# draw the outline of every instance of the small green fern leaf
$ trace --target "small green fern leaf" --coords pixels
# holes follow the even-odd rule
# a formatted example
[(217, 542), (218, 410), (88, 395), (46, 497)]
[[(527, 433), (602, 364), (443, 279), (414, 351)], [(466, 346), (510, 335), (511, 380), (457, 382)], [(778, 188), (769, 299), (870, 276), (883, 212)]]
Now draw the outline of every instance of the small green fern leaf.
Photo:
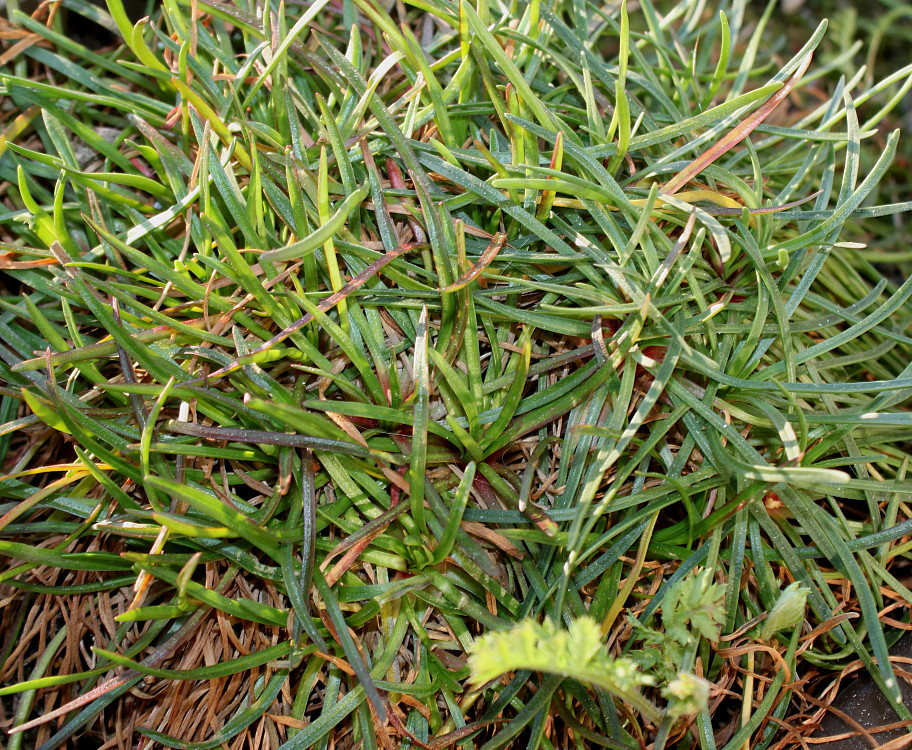
[(566, 631), (551, 621), (540, 623), (530, 620), (523, 621), (511, 629), (490, 633), (476, 640), (469, 650), (470, 682), (478, 687), (506, 673), (519, 670), (532, 670), (564, 675), (605, 689), (630, 704), (649, 721), (658, 722), (662, 717), (662, 711), (640, 693), (640, 687), (653, 684), (653, 678), (643, 673), (632, 660), (624, 658), (614, 659), (607, 654), (598, 624), (592, 618), (584, 616), (571, 622)]

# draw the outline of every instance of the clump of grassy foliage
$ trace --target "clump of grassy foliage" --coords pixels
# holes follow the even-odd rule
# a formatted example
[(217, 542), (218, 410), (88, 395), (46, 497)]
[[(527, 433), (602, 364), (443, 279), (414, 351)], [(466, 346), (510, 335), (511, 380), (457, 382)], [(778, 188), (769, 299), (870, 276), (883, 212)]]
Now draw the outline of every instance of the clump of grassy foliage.
[(826, 33), (822, 24), (793, 55), (765, 47), (764, 19), (749, 23), (743, 1), (714, 16), (699, 0), (678, 2), (663, 15), (648, 1), (629, 11), (618, 3), (320, 0), (303, 5), (167, 0), (152, 20), (132, 26), (119, 0), (102, 8), (65, 0), (120, 35), (121, 46), (93, 52), (70, 39), (50, 16), (15, 14), (0, 84), (4, 101), (0, 164), (5, 290), (0, 302), (2, 635), (3, 721), (46, 750), (72, 739), (103, 746), (238, 747), (637, 747), (766, 748), (814, 725), (789, 722), (809, 709), (808, 684), (859, 660), (893, 699), (898, 687), (887, 653), (912, 594), (890, 569), (910, 551), (908, 404), (912, 393), (911, 282), (884, 274), (844, 228), (910, 205), (870, 206), (898, 141), (879, 127), (912, 84), (908, 67), (881, 80), (835, 77), (854, 53), (812, 56)]

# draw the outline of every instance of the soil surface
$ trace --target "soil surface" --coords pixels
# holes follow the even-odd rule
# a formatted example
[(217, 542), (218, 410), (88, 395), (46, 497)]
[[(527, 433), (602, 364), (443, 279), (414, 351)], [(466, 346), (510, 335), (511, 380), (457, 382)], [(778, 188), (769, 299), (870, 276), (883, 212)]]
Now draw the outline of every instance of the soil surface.
[[(835, 712), (828, 713), (814, 737), (843, 737), (830, 742), (813, 746), (827, 750), (866, 750), (880, 747), (905, 735), (909, 736), (909, 743), (897, 745), (896, 750), (912, 747), (911, 727), (904, 727), (884, 696), (869, 674), (863, 674), (843, 689), (832, 703), (832, 707), (848, 716), (868, 732), (867, 738), (855, 727), (844, 721)], [(912, 658), (912, 637), (907, 635), (890, 651), (893, 656)], [(912, 709), (912, 685), (900, 678), (900, 682), (905, 704)], [(893, 729), (879, 729), (888, 726)]]

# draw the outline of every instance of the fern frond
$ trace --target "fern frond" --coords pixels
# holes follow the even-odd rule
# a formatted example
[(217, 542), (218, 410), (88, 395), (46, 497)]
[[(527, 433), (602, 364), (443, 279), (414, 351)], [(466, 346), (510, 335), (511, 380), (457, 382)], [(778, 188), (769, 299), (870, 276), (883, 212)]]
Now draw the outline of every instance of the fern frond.
[(624, 658), (611, 658), (606, 651), (598, 624), (592, 618), (584, 616), (571, 622), (566, 630), (549, 620), (543, 623), (526, 620), (507, 630), (492, 632), (476, 640), (469, 651), (470, 680), (473, 685), (480, 686), (506, 673), (519, 670), (532, 670), (562, 675), (603, 688), (630, 704), (645, 718), (654, 722), (660, 721), (664, 713), (640, 692), (640, 687), (654, 684), (654, 679), (640, 670), (634, 661)]

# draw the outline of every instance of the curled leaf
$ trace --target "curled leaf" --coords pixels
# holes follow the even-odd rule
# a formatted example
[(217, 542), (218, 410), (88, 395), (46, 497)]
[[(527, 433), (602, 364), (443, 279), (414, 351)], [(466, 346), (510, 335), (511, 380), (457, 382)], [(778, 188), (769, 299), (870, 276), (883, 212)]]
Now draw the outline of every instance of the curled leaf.
[(793, 628), (801, 622), (804, 616), (809, 591), (798, 582), (794, 582), (782, 591), (764, 623), (759, 636), (761, 640), (769, 640), (773, 635), (781, 630)]

